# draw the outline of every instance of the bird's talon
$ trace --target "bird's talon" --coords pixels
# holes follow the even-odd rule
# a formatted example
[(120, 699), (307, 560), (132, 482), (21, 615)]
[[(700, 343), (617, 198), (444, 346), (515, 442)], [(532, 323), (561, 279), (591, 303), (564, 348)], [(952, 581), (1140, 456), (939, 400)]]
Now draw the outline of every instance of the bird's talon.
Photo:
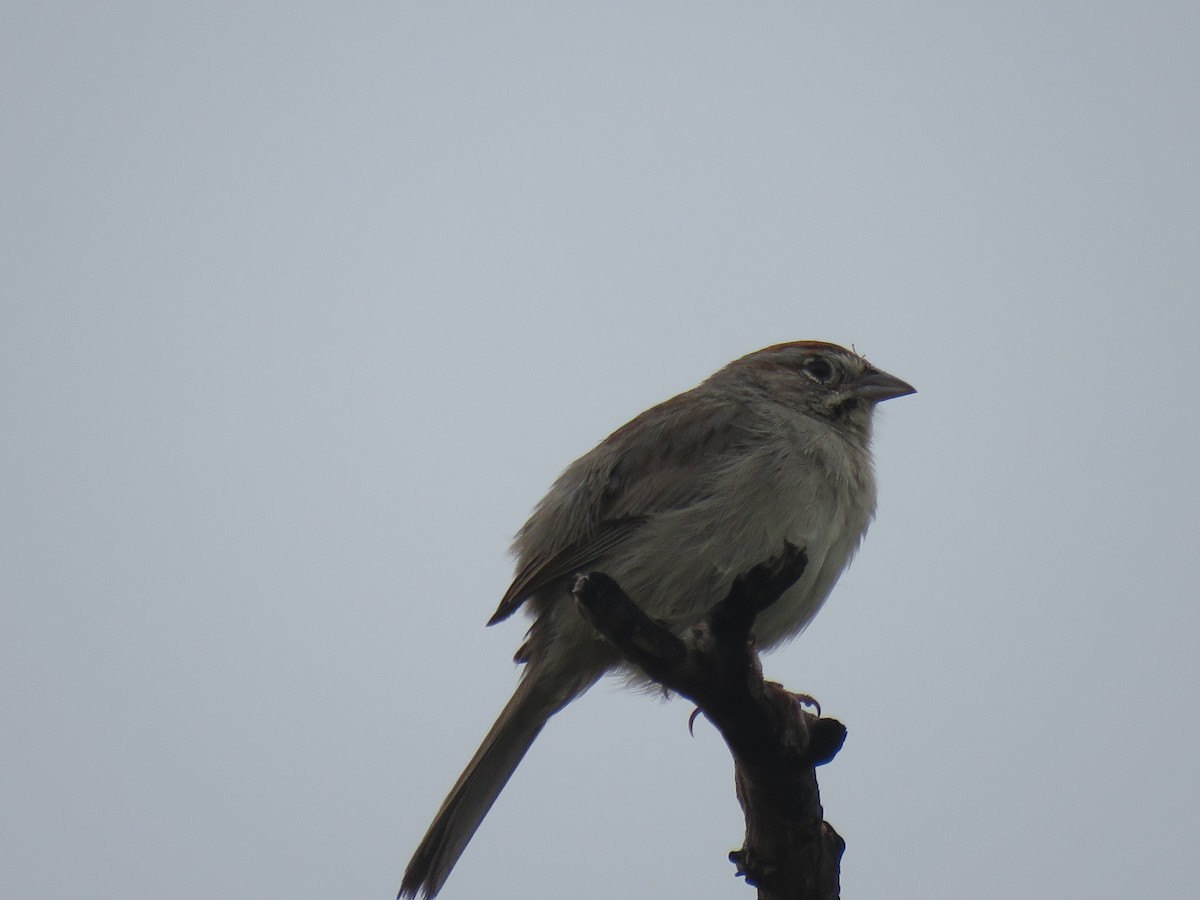
[(818, 719), (821, 715), (821, 706), (819, 702), (816, 698), (808, 694), (800, 693), (792, 693), (793, 698), (801, 707), (810, 706), (814, 708)]

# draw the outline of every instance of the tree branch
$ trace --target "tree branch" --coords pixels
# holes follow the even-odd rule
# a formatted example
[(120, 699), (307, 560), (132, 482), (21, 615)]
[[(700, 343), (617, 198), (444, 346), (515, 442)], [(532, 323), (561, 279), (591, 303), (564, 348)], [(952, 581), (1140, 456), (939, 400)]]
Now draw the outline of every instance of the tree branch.
[(846, 729), (841, 723), (803, 709), (810, 697), (788, 692), (781, 685), (763, 680), (760, 662), (750, 637), (755, 618), (799, 579), (808, 563), (803, 550), (786, 543), (783, 553), (739, 576), (726, 596), (701, 619), (677, 634), (646, 615), (609, 576), (597, 571), (580, 576), (572, 590), (586, 618), (628, 659), (665, 687), (692, 700), (722, 734), (734, 758), (736, 792), (746, 818), (745, 844), (729, 856), (748, 883), (757, 887), (759, 900), (836, 900), (839, 896), (840, 860), (845, 844), (823, 817), (814, 767), (830, 762), (845, 741)]

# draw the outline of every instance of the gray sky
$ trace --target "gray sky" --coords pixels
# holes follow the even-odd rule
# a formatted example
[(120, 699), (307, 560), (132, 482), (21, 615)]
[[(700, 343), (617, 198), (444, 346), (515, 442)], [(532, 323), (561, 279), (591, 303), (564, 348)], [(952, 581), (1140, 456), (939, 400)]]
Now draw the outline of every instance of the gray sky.
[[(769, 676), (814, 695), (851, 729), (847, 747), (821, 777), (827, 815), (849, 843), (843, 866), (846, 896), (948, 898), (1191, 896), (1200, 819), (1195, 762), (1200, 499), (1196, 345), (1200, 335), (1200, 9), (1193, 3), (163, 3), (7, 4), (0, 10), (2, 463), (0, 893), (4, 898), (388, 898), (436, 806), (511, 691), (522, 623), (482, 627), (509, 581), (508, 540), (560, 469), (631, 416), (760, 345), (809, 338), (852, 344), (921, 391), (883, 408), (877, 439), (881, 510), (861, 555), (808, 633), (765, 659)], [(751, 897), (724, 857), (742, 838), (728, 755), (710, 727), (687, 737), (688, 708), (601, 685), (548, 726), (464, 857), (443, 897)]]

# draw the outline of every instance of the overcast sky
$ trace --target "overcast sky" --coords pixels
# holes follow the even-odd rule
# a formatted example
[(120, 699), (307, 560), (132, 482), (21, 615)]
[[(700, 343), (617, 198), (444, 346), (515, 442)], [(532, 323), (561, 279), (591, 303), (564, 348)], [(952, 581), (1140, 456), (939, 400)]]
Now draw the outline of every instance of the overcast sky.
[[(814, 696), (850, 729), (845, 751), (820, 773), (826, 815), (848, 842), (842, 881), (848, 898), (1192, 897), (1200, 817), (1196, 714), (1199, 553), (1200, 7), (1191, 2), (819, 3), (6, 3), (0, 7), (0, 413), (0, 668), (0, 895), (10, 899), (257, 898), (387, 900), (439, 802), (512, 690), (523, 622), (483, 627), (512, 575), (507, 542), (560, 469), (634, 414), (758, 346), (804, 338), (851, 344), (921, 392), (883, 406), (877, 431), (880, 512), (858, 559), (808, 632), (764, 659), (768, 676)], [(752, 897), (724, 857), (743, 837), (727, 751), (709, 726), (687, 736), (689, 708), (601, 684), (549, 725), (473, 841), (443, 898)]]

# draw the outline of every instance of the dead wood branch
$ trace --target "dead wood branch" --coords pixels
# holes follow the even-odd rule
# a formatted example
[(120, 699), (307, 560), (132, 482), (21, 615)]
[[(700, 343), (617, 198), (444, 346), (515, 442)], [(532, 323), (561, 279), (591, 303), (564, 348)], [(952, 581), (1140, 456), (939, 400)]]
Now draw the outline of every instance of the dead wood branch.
[(729, 854), (742, 876), (758, 889), (759, 900), (836, 900), (839, 896), (840, 860), (845, 844), (823, 817), (814, 767), (831, 761), (845, 741), (846, 729), (841, 723), (804, 709), (811, 698), (786, 691), (780, 684), (764, 681), (751, 636), (756, 616), (777, 600), (803, 574), (807, 561), (804, 551), (788, 543), (783, 553), (738, 577), (726, 597), (697, 622), (676, 633), (646, 615), (611, 578), (598, 571), (578, 577), (573, 593), (590, 622), (630, 661), (663, 686), (692, 700), (723, 736), (734, 758), (737, 795), (746, 817), (745, 846)]

